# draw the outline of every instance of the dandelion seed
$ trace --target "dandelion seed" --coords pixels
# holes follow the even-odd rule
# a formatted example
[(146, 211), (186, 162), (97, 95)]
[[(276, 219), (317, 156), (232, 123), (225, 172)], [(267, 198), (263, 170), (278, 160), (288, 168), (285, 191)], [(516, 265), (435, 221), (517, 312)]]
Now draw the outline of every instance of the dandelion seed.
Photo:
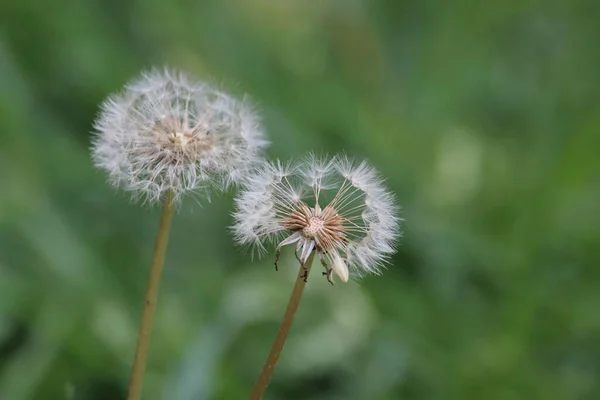
[(235, 223), (232, 228), (237, 242), (241, 244), (251, 244), (263, 252), (267, 241), (276, 245), (275, 264), (276, 268), (282, 247), (295, 244), (295, 255), (302, 266), (312, 252), (316, 250), (328, 280), (332, 283), (332, 273), (344, 282), (348, 281), (351, 273), (359, 276), (365, 273), (379, 273), (381, 266), (395, 250), (394, 245), (400, 233), (398, 216), (394, 196), (386, 190), (381, 179), (373, 168), (364, 162), (357, 165), (342, 155), (326, 161), (310, 156), (298, 164), (264, 163), (243, 184), (243, 188), (236, 199)]
[(160, 201), (168, 190), (178, 199), (185, 193), (211, 186), (222, 189), (240, 181), (252, 164), (260, 160), (260, 150), (267, 145), (260, 127), (258, 118), (246, 100), (239, 101), (208, 84), (196, 81), (182, 73), (166, 69), (162, 71), (154, 70), (127, 84), (123, 92), (106, 100), (102, 106), (99, 117), (95, 124), (96, 132), (93, 140), (92, 155), (96, 165), (108, 171), (111, 182), (131, 192), (136, 199), (140, 197), (150, 202)]

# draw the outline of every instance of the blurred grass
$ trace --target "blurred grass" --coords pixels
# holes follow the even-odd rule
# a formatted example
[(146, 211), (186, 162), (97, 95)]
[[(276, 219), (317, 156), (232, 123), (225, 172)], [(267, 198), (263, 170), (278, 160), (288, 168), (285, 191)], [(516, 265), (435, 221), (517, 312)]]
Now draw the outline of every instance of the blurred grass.
[[(332, 153), (343, 150), (357, 158), (367, 158), (384, 174), (403, 207), (405, 236), (393, 263), (383, 276), (333, 287), (313, 276), (267, 398), (273, 399), (595, 399), (600, 397), (600, 268), (600, 213), (600, 144), (599, 5), (593, 1), (358, 1), (240, 0), (185, 2), (84, 0), (67, 4), (4, 0), (0, 5), (0, 399), (123, 399), (159, 210), (131, 205), (126, 195), (110, 188), (88, 159), (89, 133), (99, 102), (143, 68), (166, 63), (214, 81), (233, 93), (249, 92), (262, 112), (271, 140), (270, 157), (298, 157), (311, 150)], [(201, 204), (185, 202), (175, 220), (155, 329), (145, 399), (235, 399), (247, 396), (268, 351), (295, 275), (291, 254), (276, 274), (269, 259), (257, 261), (233, 246), (228, 233), (231, 194)]]

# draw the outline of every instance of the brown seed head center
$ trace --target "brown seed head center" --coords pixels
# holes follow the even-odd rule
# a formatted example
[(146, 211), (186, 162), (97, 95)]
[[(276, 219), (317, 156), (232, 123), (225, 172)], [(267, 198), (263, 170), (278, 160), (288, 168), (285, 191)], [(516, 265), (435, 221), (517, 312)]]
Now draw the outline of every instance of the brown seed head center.
[(303, 202), (299, 202), (298, 206), (282, 217), (282, 222), (284, 227), (292, 231), (299, 232), (305, 238), (314, 240), (317, 248), (323, 251), (330, 251), (343, 245), (346, 241), (346, 230), (344, 218), (331, 206), (326, 206), (322, 211), (319, 207), (311, 208)]
[(170, 140), (173, 144), (182, 148), (185, 148), (192, 139), (192, 135), (188, 133), (180, 132), (181, 131), (176, 131), (171, 134)]
[(308, 218), (306, 226), (302, 230), (302, 235), (309, 238), (313, 238), (319, 235), (325, 226), (325, 222), (321, 217), (312, 217)]
[(154, 132), (156, 136), (158, 143), (162, 148), (170, 152), (175, 161), (197, 160), (206, 152), (213, 148), (213, 136), (207, 131), (198, 126), (191, 128), (185, 123), (177, 119), (172, 118), (161, 121), (156, 124)]

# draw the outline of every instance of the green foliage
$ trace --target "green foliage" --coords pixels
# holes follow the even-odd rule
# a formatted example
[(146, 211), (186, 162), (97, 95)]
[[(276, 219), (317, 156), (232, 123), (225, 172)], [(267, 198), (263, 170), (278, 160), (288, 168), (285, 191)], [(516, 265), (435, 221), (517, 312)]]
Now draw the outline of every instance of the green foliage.
[[(167, 63), (214, 81), (233, 93), (250, 93), (259, 106), (272, 141), (270, 157), (298, 157), (310, 150), (328, 154), (344, 150), (355, 158), (368, 158), (386, 177), (403, 207), (405, 237), (392, 264), (382, 276), (333, 287), (316, 274), (311, 277), (297, 319), (268, 393), (268, 399), (545, 399), (600, 399), (600, 212), (600, 78), (599, 7), (596, 1), (428, 1), (158, 1), (80, 1), (67, 4), (3, 0), (0, 15), (0, 399), (124, 399), (159, 210), (132, 205), (124, 193), (111, 189), (89, 160), (89, 133), (99, 102), (144, 68)], [(273, 270), (271, 255), (257, 261), (233, 246), (226, 226), (231, 223), (231, 195), (214, 195), (211, 202), (185, 201), (175, 218), (153, 336), (145, 399), (242, 399), (247, 396), (267, 354), (297, 272), (292, 253), (285, 251), (279, 273)]]

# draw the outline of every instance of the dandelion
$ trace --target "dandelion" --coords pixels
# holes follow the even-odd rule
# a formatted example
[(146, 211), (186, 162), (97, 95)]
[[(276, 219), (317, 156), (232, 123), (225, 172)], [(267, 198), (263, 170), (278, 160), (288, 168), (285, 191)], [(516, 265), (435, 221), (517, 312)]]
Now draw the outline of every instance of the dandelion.
[(96, 122), (92, 148), (92, 157), (97, 167), (107, 170), (111, 182), (131, 192), (134, 198), (143, 198), (150, 203), (162, 201), (163, 207), (152, 261), (128, 392), (128, 400), (140, 400), (150, 340), (150, 336), (175, 203), (185, 194), (212, 187), (223, 189), (239, 181), (260, 158), (259, 151), (267, 144), (260, 129), (257, 117), (246, 100), (239, 101), (207, 84), (196, 81), (180, 72), (154, 70), (129, 83), (123, 92), (108, 98), (102, 105), (99, 117)]
[(376, 171), (365, 162), (356, 165), (346, 157), (341, 156), (328, 160), (320, 160), (311, 155), (302, 164), (265, 163), (246, 179), (241, 192), (236, 200), (235, 222), (233, 229), (237, 243), (253, 245), (262, 253), (269, 242), (276, 244), (275, 257), (276, 268), (282, 247), (295, 244), (295, 255), (303, 266), (314, 249), (318, 255), (328, 280), (332, 283), (332, 272), (343, 282), (347, 282), (351, 274), (359, 276), (369, 273), (377, 274), (388, 257), (395, 250), (394, 246), (399, 233), (399, 219), (393, 195), (387, 191)]
[(197, 81), (180, 72), (165, 69), (161, 71), (155, 70), (144, 74), (127, 85), (122, 93), (110, 97), (102, 104), (92, 148), (92, 155), (96, 165), (108, 172), (111, 182), (132, 193), (134, 198), (142, 198), (152, 203), (163, 199), (169, 190), (177, 201), (183, 194), (212, 186), (222, 189), (240, 180), (252, 164), (260, 160), (260, 151), (267, 143), (260, 128), (259, 120), (247, 100), (240, 101), (206, 83)]
[(379, 273), (386, 260), (395, 250), (395, 243), (400, 233), (398, 212), (394, 197), (385, 187), (377, 172), (365, 162), (356, 164), (343, 155), (325, 161), (311, 155), (302, 162), (294, 164), (264, 163), (247, 177), (236, 200), (233, 230), (236, 241), (240, 244), (253, 246), (262, 254), (269, 243), (275, 246), (275, 264), (276, 270), (282, 247), (294, 244), (296, 257), (300, 264), (298, 276), (275, 341), (250, 396), (250, 400), (259, 400), (265, 391), (280, 355), (294, 318), (315, 254), (319, 257), (328, 281), (333, 284), (333, 274), (346, 283), (352, 275), (359, 276), (369, 273)]

